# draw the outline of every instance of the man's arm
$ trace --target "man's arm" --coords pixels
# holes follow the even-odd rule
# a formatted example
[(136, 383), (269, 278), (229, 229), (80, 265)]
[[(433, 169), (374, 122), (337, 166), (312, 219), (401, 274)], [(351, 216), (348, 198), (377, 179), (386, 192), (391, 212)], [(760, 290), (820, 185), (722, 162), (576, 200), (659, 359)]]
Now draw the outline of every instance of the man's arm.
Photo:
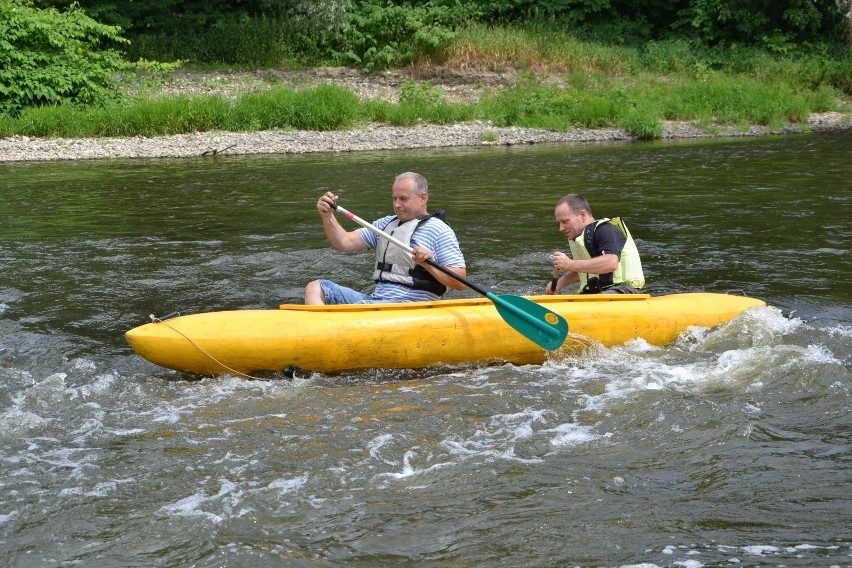
[[(467, 277), (466, 266), (452, 266), (453, 263), (463, 263), (464, 259), (457, 239), (453, 231), (448, 225), (444, 225), (444, 230), (434, 236), (430, 241), (439, 258), (433, 258), (435, 253), (422, 245), (413, 247), (413, 261), (425, 269), (442, 284), (451, 289), (459, 291), (465, 288), (464, 284), (425, 262), (426, 259), (432, 259), (445, 268), (463, 278)], [(433, 222), (444, 222), (437, 219)]]
[[(617, 269), (619, 260), (618, 254), (605, 254), (601, 256), (589, 259), (576, 260), (572, 259), (562, 252), (556, 252), (553, 256), (553, 266), (561, 272), (587, 273), (596, 274), (605, 274), (613, 272)], [(563, 285), (569, 283), (565, 282)]]
[(609, 223), (602, 223), (594, 230), (594, 247), (587, 241), (587, 247), (593, 255), (596, 251), (599, 255), (589, 259), (582, 259), (574, 260), (559, 251), (553, 255), (554, 267), (563, 272), (569, 271), (600, 275), (614, 272), (618, 267), (621, 252), (625, 243), (625, 239), (619, 229)]
[(335, 203), (338, 197), (331, 192), (327, 192), (317, 201), (317, 209), (321, 217), (324, 231), (331, 245), (335, 250), (343, 252), (353, 252), (366, 250), (368, 247), (367, 243), (361, 238), (357, 231), (346, 231), (338, 221), (331, 206)]

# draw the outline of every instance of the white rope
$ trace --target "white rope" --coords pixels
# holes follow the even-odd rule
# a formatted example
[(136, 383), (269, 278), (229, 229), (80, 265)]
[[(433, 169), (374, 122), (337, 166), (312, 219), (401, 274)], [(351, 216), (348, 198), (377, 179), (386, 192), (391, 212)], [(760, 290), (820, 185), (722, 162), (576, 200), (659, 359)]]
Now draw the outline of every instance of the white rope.
[(221, 366), (225, 369), (237, 375), (254, 380), (268, 380), (252, 376), (238, 371), (224, 364), (211, 354), (209, 353), (185, 334), (166, 323), (163, 319), (159, 318), (152, 314), (148, 314), (153, 323), (160, 323), (182, 336), (192, 345), (217, 364)]

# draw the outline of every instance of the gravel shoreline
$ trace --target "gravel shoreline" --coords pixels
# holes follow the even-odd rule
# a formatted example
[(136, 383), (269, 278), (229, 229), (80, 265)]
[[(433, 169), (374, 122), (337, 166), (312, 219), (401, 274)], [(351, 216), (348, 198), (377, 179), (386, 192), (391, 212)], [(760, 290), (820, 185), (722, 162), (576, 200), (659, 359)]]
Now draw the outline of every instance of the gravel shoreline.
[[(407, 128), (371, 124), (359, 129), (328, 132), (300, 131), (264, 131), (247, 133), (209, 132), (152, 137), (66, 139), (17, 136), (0, 139), (0, 162), (79, 160), (119, 158), (181, 158), (229, 155), (325, 153), (450, 147), (465, 147), (552, 143), (579, 144), (603, 142), (633, 141), (637, 138), (619, 129), (579, 129), (563, 132), (511, 127), (497, 128), (483, 121), (444, 126), (424, 125)], [(325, 82), (345, 86), (362, 97), (376, 97), (393, 100), (398, 96), (400, 85), (409, 80), (428, 81), (443, 92), (448, 100), (476, 100), (485, 90), (505, 88), (512, 85), (517, 76), (512, 73), (437, 73), (426, 77), (397, 72), (366, 76), (352, 70), (329, 68), (302, 72), (279, 72), (216, 74), (175, 74), (156, 88), (159, 94), (194, 93), (217, 93), (225, 97), (282, 84), (298, 88)], [(795, 125), (778, 130), (755, 126), (747, 129), (727, 128), (702, 129), (690, 123), (669, 122), (664, 125), (664, 139), (759, 136), (852, 128), (852, 114), (823, 113), (811, 116), (806, 125)]]

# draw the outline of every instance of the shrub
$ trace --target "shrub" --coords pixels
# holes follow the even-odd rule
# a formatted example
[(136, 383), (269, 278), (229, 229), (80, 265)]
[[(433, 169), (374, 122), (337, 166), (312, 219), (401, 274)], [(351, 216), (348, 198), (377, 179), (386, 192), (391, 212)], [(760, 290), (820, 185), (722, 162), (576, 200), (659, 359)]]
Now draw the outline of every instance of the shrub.
[(118, 96), (116, 75), (122, 71), (130, 71), (133, 66), (124, 60), (118, 51), (101, 47), (108, 42), (127, 43), (120, 35), (118, 28), (100, 24), (89, 17), (74, 4), (65, 13), (54, 9), (38, 10), (27, 0), (3, 0), (0, 4), (0, 112), (14, 115), (26, 107), (68, 103), (90, 105), (103, 103)]
[(450, 8), (428, 4), (424, 6), (399, 6), (368, 0), (360, 5), (358, 10), (352, 12), (346, 21), (339, 47), (332, 52), (341, 63), (357, 66), (366, 71), (404, 65), (410, 63), (416, 56), (427, 57), (446, 47), (454, 37), (454, 28), (469, 14), (461, 5)]

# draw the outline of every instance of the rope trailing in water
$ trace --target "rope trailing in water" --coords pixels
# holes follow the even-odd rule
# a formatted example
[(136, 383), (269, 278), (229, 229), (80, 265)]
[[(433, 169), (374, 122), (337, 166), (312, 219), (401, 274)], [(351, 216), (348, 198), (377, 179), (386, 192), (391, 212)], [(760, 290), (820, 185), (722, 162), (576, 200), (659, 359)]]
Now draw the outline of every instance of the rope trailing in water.
[(173, 312), (160, 318), (153, 314), (149, 314), (149, 317), (153, 323), (158, 323), (164, 325), (170, 329), (183, 337), (192, 345), (214, 362), (230, 372), (249, 379), (258, 380), (266, 380), (256, 377), (238, 371), (226, 365), (204, 349), (185, 334), (166, 323), (165, 320), (176, 316), (181, 316), (180, 312)]

